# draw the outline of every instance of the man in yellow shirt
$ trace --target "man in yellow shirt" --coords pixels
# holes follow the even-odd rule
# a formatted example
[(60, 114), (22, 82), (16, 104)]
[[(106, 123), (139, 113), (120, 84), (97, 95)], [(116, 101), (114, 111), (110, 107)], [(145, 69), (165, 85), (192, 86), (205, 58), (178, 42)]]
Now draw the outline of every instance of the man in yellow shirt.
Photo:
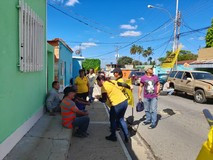
[(77, 89), (77, 97), (83, 98), (85, 101), (88, 95), (89, 89), (89, 83), (87, 77), (85, 76), (85, 72), (82, 68), (80, 71), (79, 69), (79, 76), (75, 79), (75, 83), (74, 84), (76, 85)]
[(97, 82), (99, 86), (99, 87), (103, 87), (102, 91), (105, 91), (105, 95), (109, 101), (111, 105), (110, 106), (110, 119), (111, 131), (111, 135), (107, 136), (106, 139), (112, 141), (117, 141), (116, 132), (116, 119), (118, 119), (121, 126), (122, 130), (124, 133), (125, 141), (128, 142), (129, 140), (129, 135), (126, 122), (124, 120), (124, 115), (128, 105), (127, 99), (125, 96), (115, 83), (111, 81), (107, 81), (104, 76), (101, 76), (101, 75), (97, 77)]

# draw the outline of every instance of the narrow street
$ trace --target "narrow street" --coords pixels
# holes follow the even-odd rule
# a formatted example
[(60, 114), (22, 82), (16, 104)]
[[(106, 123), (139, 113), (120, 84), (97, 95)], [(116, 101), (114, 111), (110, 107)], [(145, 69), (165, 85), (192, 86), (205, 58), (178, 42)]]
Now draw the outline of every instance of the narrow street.
[[(148, 129), (148, 126), (143, 126), (141, 122), (142, 118), (145, 114), (145, 112), (137, 113), (134, 107), (134, 118), (135, 122), (139, 122), (138, 132), (140, 135), (149, 145), (157, 159), (168, 160), (191, 160), (196, 158), (201, 148), (203, 142), (207, 139), (207, 135), (209, 130), (209, 126), (202, 112), (203, 109), (209, 109), (213, 114), (213, 107), (212, 103), (206, 104), (198, 104), (194, 102), (192, 98), (188, 97), (188, 98), (180, 95), (178, 96), (160, 96), (158, 106), (158, 115), (159, 121), (157, 127), (154, 129)], [(134, 93), (135, 103), (137, 103), (137, 95), (138, 87), (134, 86)], [(131, 108), (129, 107), (126, 113), (126, 117), (131, 116)], [(137, 123), (134, 127), (137, 128)]]

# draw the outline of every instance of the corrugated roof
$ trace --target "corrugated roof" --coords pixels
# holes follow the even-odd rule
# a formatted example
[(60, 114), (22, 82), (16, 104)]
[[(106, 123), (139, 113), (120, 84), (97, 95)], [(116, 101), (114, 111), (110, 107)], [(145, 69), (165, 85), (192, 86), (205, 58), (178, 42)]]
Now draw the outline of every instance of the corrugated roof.
[(190, 65), (199, 64), (213, 64), (213, 59), (209, 59), (211, 60), (197, 60), (191, 63), (190, 64)]

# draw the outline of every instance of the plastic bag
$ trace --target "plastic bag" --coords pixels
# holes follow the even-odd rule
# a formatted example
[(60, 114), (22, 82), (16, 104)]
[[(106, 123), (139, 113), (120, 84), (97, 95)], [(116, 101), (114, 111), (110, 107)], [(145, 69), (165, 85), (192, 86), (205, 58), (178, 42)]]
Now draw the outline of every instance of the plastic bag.
[(144, 109), (144, 103), (141, 101), (139, 101), (136, 106), (136, 111), (138, 112), (142, 112)]

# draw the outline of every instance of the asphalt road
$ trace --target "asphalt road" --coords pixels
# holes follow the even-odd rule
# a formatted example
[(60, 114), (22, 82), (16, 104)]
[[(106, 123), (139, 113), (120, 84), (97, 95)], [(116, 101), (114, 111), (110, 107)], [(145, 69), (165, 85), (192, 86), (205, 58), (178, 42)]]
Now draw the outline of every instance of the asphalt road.
[[(203, 142), (207, 139), (207, 135), (209, 130), (209, 126), (202, 112), (203, 109), (209, 109), (213, 114), (213, 103), (211, 102), (207, 104), (199, 104), (194, 102), (192, 97), (188, 97), (184, 95), (179, 95), (177, 96), (159, 96), (158, 109), (158, 115), (159, 119), (157, 127), (154, 129), (148, 129), (148, 126), (143, 126), (141, 122), (143, 121), (142, 117), (145, 115), (144, 111), (139, 113), (136, 112), (134, 107), (134, 113), (135, 127), (139, 126), (138, 127), (138, 132), (145, 141), (149, 144), (151, 149), (156, 157), (161, 160), (195, 160), (201, 148)], [(138, 87), (134, 86), (134, 92), (135, 102), (137, 102), (137, 93)], [(127, 111), (125, 116), (128, 117), (131, 115), (131, 107), (129, 107)]]

